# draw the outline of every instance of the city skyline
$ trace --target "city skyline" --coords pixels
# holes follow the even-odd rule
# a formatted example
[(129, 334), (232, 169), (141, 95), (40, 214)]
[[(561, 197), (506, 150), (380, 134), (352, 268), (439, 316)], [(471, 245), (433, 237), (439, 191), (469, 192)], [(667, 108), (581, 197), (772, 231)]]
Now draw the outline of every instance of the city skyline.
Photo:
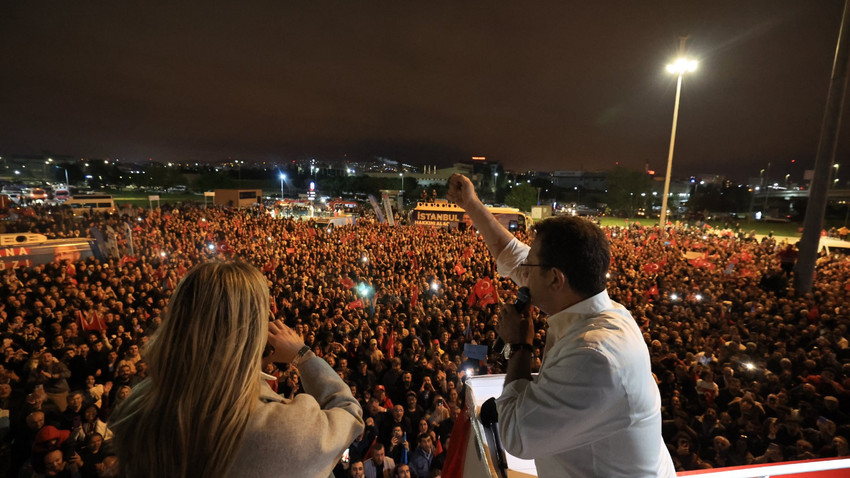
[[(117, 5), (95, 8), (56, 2), (6, 4), (0, 8), (0, 57), (8, 68), (0, 81), (0, 98), (6, 113), (0, 119), (0, 151), (6, 154), (81, 154), (137, 161), (153, 158), (161, 162), (219, 161), (228, 157), (268, 163), (314, 156), (322, 160), (364, 160), (379, 156), (417, 165), (445, 165), (483, 155), (513, 170), (609, 170), (617, 164), (633, 169), (665, 170), (676, 78), (663, 70), (675, 58), (679, 35), (688, 34), (688, 55), (699, 61), (699, 69), (684, 79), (673, 177), (715, 172), (744, 181), (772, 162), (774, 170), (799, 176), (813, 166), (843, 2), (830, 0), (811, 4), (790, 1), (720, 2), (698, 6), (669, 2), (643, 6), (604, 2), (586, 6), (543, 1), (532, 9), (507, 2), (430, 3), (426, 5), (373, 2), (366, 6), (334, 1), (292, 6), (254, 0), (234, 7), (168, 6), (157, 9)], [(838, 162), (848, 154), (846, 121), (840, 137)]]

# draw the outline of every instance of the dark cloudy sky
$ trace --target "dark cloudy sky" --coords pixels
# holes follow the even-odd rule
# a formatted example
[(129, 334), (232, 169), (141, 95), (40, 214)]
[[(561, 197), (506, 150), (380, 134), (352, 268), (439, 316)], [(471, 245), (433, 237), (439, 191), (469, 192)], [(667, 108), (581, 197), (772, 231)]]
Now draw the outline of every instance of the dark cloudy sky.
[[(663, 68), (675, 55), (679, 35), (689, 34), (688, 53), (700, 61), (699, 71), (684, 80), (674, 175), (719, 172), (745, 178), (772, 161), (774, 170), (786, 169), (796, 157), (795, 177), (814, 159), (843, 5), (843, 0), (754, 1), (399, 1), (243, 0), (238, 2), (128, 1), (95, 2), (7, 0), (0, 4), (0, 154), (54, 153), (131, 159), (216, 160), (229, 156), (252, 160), (385, 156), (419, 164), (446, 164), (480, 154), (502, 162), (508, 169), (609, 169), (614, 163), (662, 170), (666, 161), (676, 82)], [(841, 150), (846, 157), (848, 140), (844, 133)]]

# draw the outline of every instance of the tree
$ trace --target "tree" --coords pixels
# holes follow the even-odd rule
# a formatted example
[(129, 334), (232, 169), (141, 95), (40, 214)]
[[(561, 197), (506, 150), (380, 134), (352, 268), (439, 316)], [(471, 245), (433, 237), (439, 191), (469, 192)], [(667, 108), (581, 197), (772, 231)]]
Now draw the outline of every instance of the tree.
[(618, 166), (608, 173), (607, 180), (608, 189), (607, 198), (608, 206), (614, 211), (623, 211), (632, 216), (637, 208), (643, 206), (645, 202), (645, 198), (650, 196), (652, 183), (651, 177), (644, 171), (632, 170)]
[(217, 172), (213, 170), (209, 170), (201, 173), (192, 186), (194, 190), (203, 191), (207, 191), (219, 188), (223, 189), (234, 188), (237, 182), (225, 172)]
[(691, 196), (690, 205), (691, 211), (701, 211), (705, 210), (715, 212), (741, 212), (746, 211), (751, 201), (750, 192), (745, 188), (733, 188), (711, 184), (695, 185)]
[(515, 207), (523, 211), (530, 211), (532, 206), (537, 205), (537, 189), (527, 184), (522, 184), (512, 188), (505, 198), (505, 202), (508, 206)]

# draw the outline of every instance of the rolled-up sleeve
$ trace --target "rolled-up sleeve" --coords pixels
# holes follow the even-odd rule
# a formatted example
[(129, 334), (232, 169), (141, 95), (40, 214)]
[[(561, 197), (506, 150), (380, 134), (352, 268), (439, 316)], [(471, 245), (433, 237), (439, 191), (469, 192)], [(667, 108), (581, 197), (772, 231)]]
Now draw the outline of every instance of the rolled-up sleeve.
[(503, 250), (496, 259), (497, 269), (500, 275), (510, 278), (520, 286), (525, 286), (524, 276), (517, 270), (519, 266), (526, 258), (531, 247), (523, 243), (514, 237)]

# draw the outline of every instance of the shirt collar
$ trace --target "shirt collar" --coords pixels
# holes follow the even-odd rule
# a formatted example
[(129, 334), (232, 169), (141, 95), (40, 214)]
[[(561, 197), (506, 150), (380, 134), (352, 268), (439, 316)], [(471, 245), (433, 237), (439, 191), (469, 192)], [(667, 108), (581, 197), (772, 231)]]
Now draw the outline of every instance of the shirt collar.
[(563, 336), (566, 331), (578, 318), (595, 316), (612, 307), (612, 303), (606, 289), (599, 293), (581, 301), (549, 317), (547, 321), (549, 325), (549, 329), (547, 332), (547, 337), (551, 335), (557, 337)]
[(275, 379), (277, 378), (260, 371), (261, 384), (260, 395), (260, 400), (264, 402), (284, 402), (283, 397), (273, 391), (266, 380)]

